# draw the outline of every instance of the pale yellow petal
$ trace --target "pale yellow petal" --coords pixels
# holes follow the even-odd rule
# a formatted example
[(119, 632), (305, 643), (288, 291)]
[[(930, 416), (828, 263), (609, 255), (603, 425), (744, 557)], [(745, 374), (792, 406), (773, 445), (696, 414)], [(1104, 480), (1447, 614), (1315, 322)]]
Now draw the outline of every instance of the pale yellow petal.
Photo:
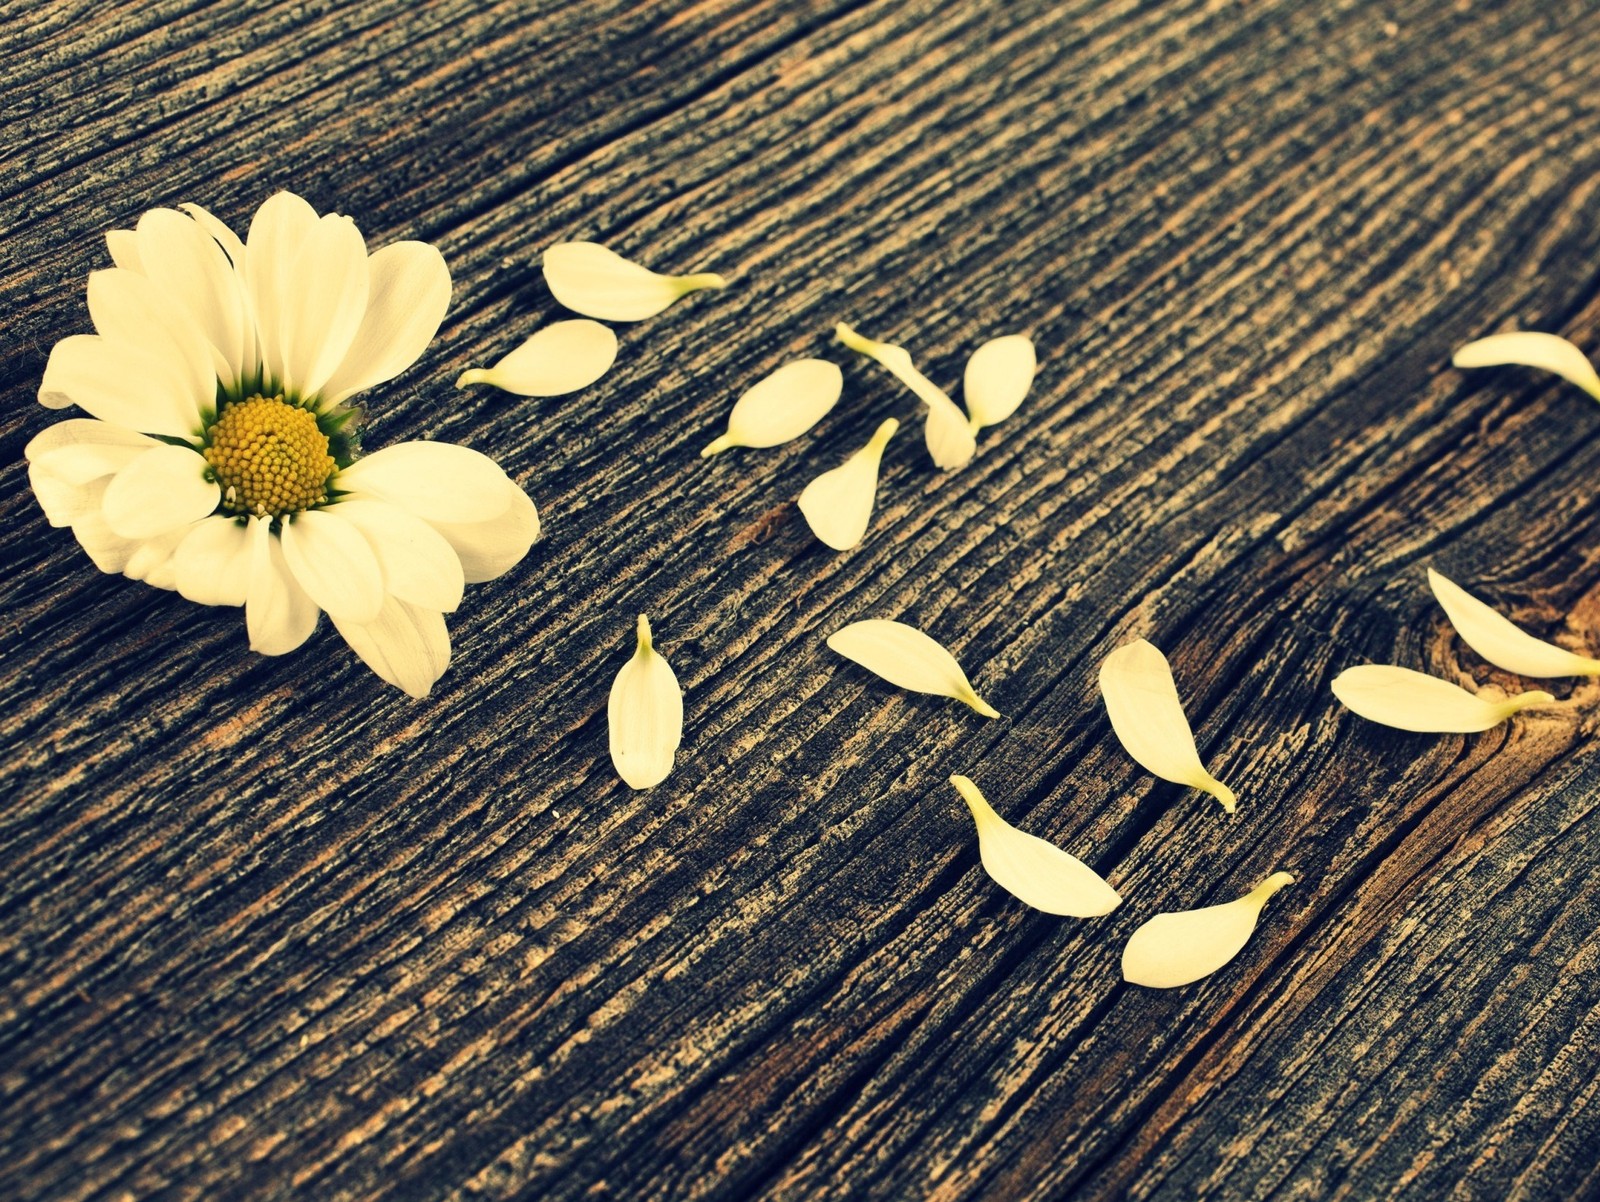
[(781, 445), (807, 432), (835, 406), (842, 392), (842, 373), (837, 365), (821, 359), (806, 358), (784, 364), (742, 394), (729, 417), (727, 433), (716, 439), (702, 451), (702, 457), (708, 457), (733, 447), (767, 448)]
[(1448, 681), (1393, 665), (1363, 665), (1347, 669), (1332, 681), (1332, 692), (1348, 709), (1369, 720), (1398, 729), (1427, 733), (1468, 733), (1487, 730), (1524, 709), (1555, 702), (1553, 695), (1540, 691), (1529, 691), (1499, 701), (1484, 699)]
[(1535, 678), (1600, 675), (1600, 660), (1584, 657), (1534, 637), (1430, 567), (1428, 577), (1432, 591), (1463, 641), (1487, 661), (1508, 671)]
[(957, 699), (988, 718), (1000, 717), (999, 713), (980, 698), (955, 658), (934, 639), (912, 626), (892, 620), (870, 619), (851, 624), (830, 635), (827, 641), (831, 649), (895, 685), (911, 691)]
[(929, 407), (924, 440), (937, 467), (946, 470), (960, 468), (971, 462), (976, 452), (975, 437), (966, 417), (945, 392), (931, 382), (915, 368), (908, 352), (898, 346), (866, 338), (842, 321), (836, 325), (836, 337), (844, 345), (875, 360), (892, 373)]
[(880, 464), (884, 449), (898, 427), (898, 420), (890, 418), (882, 422), (866, 446), (852, 455), (845, 463), (813, 479), (803, 491), (798, 501), (799, 508), (813, 532), (824, 544), (838, 551), (853, 549), (864, 538), (874, 505)]
[(1459, 368), (1475, 368), (1506, 365), (1530, 366), (1554, 373), (1600, 400), (1600, 375), (1582, 351), (1566, 339), (1546, 333), (1530, 332), (1515, 332), (1490, 336), (1458, 348), (1452, 358), (1453, 365)]
[(1138, 928), (1130, 938), (1122, 956), (1122, 973), (1127, 982), (1153, 988), (1172, 988), (1190, 984), (1225, 966), (1240, 953), (1254, 931), (1263, 907), (1272, 896), (1295, 880), (1290, 874), (1280, 871), (1269, 877), (1247, 895), (1229, 903), (1188, 911), (1159, 914)]
[(1021, 334), (999, 337), (984, 343), (968, 360), (964, 374), (963, 395), (972, 429), (976, 430), (999, 423), (1012, 415), (1024, 400), (1033, 383), (1037, 367), (1035, 347), (1030, 338)]
[(550, 397), (576, 392), (597, 382), (612, 366), (619, 350), (616, 335), (609, 327), (592, 320), (578, 319), (553, 323), (535, 333), (488, 369), (468, 369), (457, 378), (456, 388), (485, 383), (519, 396)]
[(616, 676), (609, 696), (608, 719), (610, 748), (613, 764), (622, 780), (636, 790), (648, 789), (662, 782), (670, 774), (683, 732), (683, 702), (681, 688), (666, 659), (654, 650), (649, 620), (643, 614), (638, 619), (636, 653)]
[(596, 243), (581, 241), (557, 244), (544, 251), (542, 265), (545, 279), (557, 301), (567, 308), (589, 317), (613, 321), (637, 321), (656, 315), (682, 297), (699, 290), (724, 288), (726, 280), (712, 272), (678, 276), (659, 274), (629, 260)]

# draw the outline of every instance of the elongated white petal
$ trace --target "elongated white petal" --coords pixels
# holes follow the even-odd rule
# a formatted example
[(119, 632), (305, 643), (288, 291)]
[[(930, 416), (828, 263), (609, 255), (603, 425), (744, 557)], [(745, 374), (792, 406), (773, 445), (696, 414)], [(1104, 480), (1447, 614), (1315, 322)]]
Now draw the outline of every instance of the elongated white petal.
[(1430, 567), (1428, 577), (1432, 591), (1464, 642), (1490, 663), (1523, 676), (1538, 678), (1600, 675), (1600, 660), (1581, 656), (1532, 636)]
[(831, 649), (899, 687), (921, 693), (950, 697), (966, 704), (985, 717), (998, 718), (1000, 714), (979, 697), (954, 657), (938, 642), (914, 627), (893, 620), (869, 619), (851, 624), (830, 635), (827, 641)]
[(600, 379), (613, 365), (619, 348), (615, 333), (608, 327), (590, 319), (559, 321), (538, 331), (488, 369), (470, 369), (461, 373), (456, 382), (457, 389), (476, 384), (486, 384), (520, 396), (551, 397), (579, 391)]
[(1514, 332), (1487, 337), (1459, 348), (1452, 357), (1452, 364), (1459, 368), (1474, 368), (1515, 364), (1539, 368), (1556, 374), (1600, 400), (1600, 376), (1584, 353), (1566, 339), (1546, 333), (1530, 332)]
[(363, 458), (339, 472), (333, 485), (358, 497), (387, 501), (429, 522), (472, 523), (490, 520), (505, 512), (508, 502), (506, 474), (491, 458), (458, 444), (419, 441), (395, 444)]
[(252, 547), (248, 522), (216, 514), (199, 522), (189, 529), (175, 550), (173, 560), (176, 590), (188, 600), (201, 604), (223, 606), (243, 606), (247, 600), (252, 570)]
[(623, 781), (638, 791), (661, 783), (670, 774), (682, 736), (683, 706), (681, 689), (668, 661), (653, 649), (650, 624), (643, 614), (638, 619), (636, 653), (616, 676), (609, 696), (608, 717), (610, 748), (613, 764)]
[(948, 470), (962, 467), (969, 463), (976, 453), (975, 437), (966, 417), (945, 392), (932, 383), (914, 367), (910, 355), (903, 348), (864, 337), (844, 322), (836, 324), (836, 336), (842, 344), (877, 361), (892, 373), (929, 407), (924, 440), (937, 467)]
[(51, 351), (39, 392), (40, 403), (55, 409), (75, 404), (100, 420), (140, 432), (188, 439), (198, 436), (203, 426), (202, 411), (215, 402), (215, 387), (203, 395), (196, 395), (194, 377), (175, 356), (93, 335), (72, 335), (57, 342)]
[(367, 258), (367, 301), (359, 326), (339, 367), (322, 386), (321, 409), (331, 408), (355, 393), (398, 376), (419, 359), (438, 330), (448, 308), (451, 292), (450, 273), (441, 253), (431, 245), (416, 241), (403, 241), (382, 248)]
[(274, 194), (255, 211), (246, 240), (244, 271), (249, 307), (256, 329), (256, 346), (269, 380), (281, 384), (286, 377), (283, 325), (300, 299), (295, 295), (295, 270), (301, 248), (319, 220), (315, 211), (303, 198), (287, 191)]
[(285, 375), (282, 382), (288, 394), (300, 397), (319, 396), (318, 410), (326, 411), (332, 407), (319, 393), (348, 354), (365, 315), (369, 290), (368, 257), (363, 237), (349, 217), (330, 215), (322, 217), (304, 239), (287, 282), (293, 297), (279, 317)]
[(384, 601), (383, 576), (377, 558), (366, 539), (353, 524), (338, 515), (335, 508), (302, 512), (281, 523), (281, 541), (285, 559), (297, 583), (329, 616), (360, 625), (376, 620)]
[(812, 480), (802, 492), (797, 504), (813, 532), (825, 545), (843, 552), (857, 546), (865, 536), (874, 505), (880, 465), (885, 447), (898, 428), (898, 420), (890, 418), (882, 422), (867, 444), (839, 466)]
[(334, 507), (332, 512), (356, 526), (370, 545), (383, 571), (384, 592), (425, 610), (453, 612), (462, 601), (464, 578), (460, 560), (449, 542), (429, 524), (397, 507), (379, 501), (347, 500)]
[(361, 625), (330, 616), (340, 634), (368, 667), (384, 680), (416, 698), (424, 698), (449, 664), (451, 652), (448, 633), (442, 613), (389, 596), (375, 620)]
[(186, 310), (176, 302), (162, 288), (143, 275), (118, 268), (90, 273), (87, 291), (89, 311), (98, 333), (110, 342), (140, 349), (171, 359), (173, 366), (185, 374), (187, 393), (195, 398), (199, 410), (211, 409), (219, 380), (231, 382), (236, 370), (215, 350)]
[(1122, 956), (1122, 973), (1127, 982), (1153, 988), (1173, 988), (1195, 982), (1226, 965), (1242, 950), (1256, 926), (1263, 906), (1272, 896), (1295, 880), (1289, 873), (1277, 871), (1248, 894), (1232, 902), (1195, 910), (1159, 914), (1138, 928), (1130, 938)]
[(1484, 699), (1448, 681), (1393, 665), (1361, 665), (1344, 670), (1332, 683), (1332, 692), (1348, 709), (1369, 720), (1403, 730), (1430, 733), (1468, 733), (1487, 730), (1526, 708), (1555, 702), (1552, 694), (1534, 690), (1496, 701)]
[(142, 452), (113, 477), (104, 497), (104, 513), (112, 529), (122, 537), (134, 539), (152, 538), (211, 515), (221, 499), (217, 482), (206, 478), (208, 466), (202, 456), (187, 447), (159, 445)]
[(243, 269), (245, 257), (244, 243), (226, 224), (200, 205), (191, 202), (179, 204), (179, 209), (190, 216), (206, 234), (219, 244), (234, 267)]
[(123, 572), (135, 552), (142, 545), (140, 540), (130, 540), (116, 534), (105, 520), (101, 502), (110, 480), (102, 479), (84, 487), (81, 491), (82, 509), (71, 522), (72, 534), (100, 571), (109, 574), (117, 574)]
[(179, 527), (157, 536), (139, 541), (127, 559), (122, 571), (130, 579), (142, 581), (152, 586), (170, 591), (176, 589), (175, 554), (177, 548), (188, 534), (190, 527)]
[(474, 523), (452, 523), (435, 521), (430, 523), (450, 544), (459, 558), (466, 583), (479, 583), (497, 578), (520, 562), (540, 535), (541, 525), (535, 504), (514, 481), (506, 480), (506, 494), (509, 500), (507, 507), (492, 519)]
[(137, 227), (142, 272), (158, 290), (181, 305), (191, 323), (212, 348), (217, 377), (230, 389), (238, 384), (249, 346), (254, 342), (247, 334), (247, 309), (240, 278), (218, 243), (187, 216), (173, 209), (154, 209), (142, 215)]
[(250, 574), (245, 605), (247, 629), (251, 651), (270, 656), (286, 654), (302, 645), (315, 629), (320, 610), (296, 581), (286, 562), (279, 539), (270, 533), (271, 518), (259, 517), (250, 520)]
[(783, 444), (807, 432), (835, 406), (842, 392), (843, 375), (838, 365), (821, 359), (807, 358), (785, 363), (742, 394), (729, 417), (727, 432), (710, 443), (702, 452), (702, 457), (709, 457), (732, 447), (766, 448)]
[(143, 272), (142, 264), (139, 254), (137, 233), (133, 230), (114, 229), (106, 232), (105, 237), (108, 251), (115, 266), (130, 270)]
[(156, 440), (128, 429), (93, 419), (70, 419), (52, 425), (33, 438), (24, 449), (24, 456), (30, 464), (67, 483), (82, 485), (120, 470), (144, 451), (162, 444)]
[(977, 827), (982, 865), (995, 882), (1028, 905), (1050, 914), (1088, 918), (1110, 913), (1120, 904), (1121, 897), (1107, 882), (1084, 863), (1051, 843), (1011, 826), (995, 812), (974, 783), (966, 776), (954, 775), (949, 778), (966, 803)]
[(544, 251), (542, 266), (545, 279), (557, 301), (567, 308), (585, 316), (614, 321), (638, 321), (660, 313), (683, 296), (702, 289), (719, 289), (725, 286), (725, 279), (711, 272), (680, 276), (658, 274), (630, 261), (597, 243), (581, 241), (557, 244)]
[(1202, 765), (1166, 657), (1148, 641), (1139, 639), (1119, 647), (1108, 656), (1100, 669), (1099, 682), (1115, 734), (1133, 759), (1150, 772), (1163, 779), (1207, 791), (1214, 796), (1231, 815), (1237, 804), (1234, 792), (1212, 776)]
[(966, 363), (963, 390), (970, 426), (974, 431), (1003, 421), (1015, 412), (1031, 388), (1037, 366), (1035, 346), (1026, 335), (1008, 335), (988, 341), (976, 350)]

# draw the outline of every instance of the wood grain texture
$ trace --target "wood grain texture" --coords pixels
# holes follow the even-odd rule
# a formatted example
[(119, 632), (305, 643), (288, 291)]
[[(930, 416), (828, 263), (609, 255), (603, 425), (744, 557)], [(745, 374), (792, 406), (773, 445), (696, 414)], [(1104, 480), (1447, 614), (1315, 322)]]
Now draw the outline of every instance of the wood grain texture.
[[(1545, 328), (1600, 347), (1598, 26), (1582, 0), (827, 2), (524, 3), (488, 0), (0, 5), (1, 520), (9, 569), (0, 585), (0, 1194), (24, 1198), (1009, 1198), (1560, 1199), (1600, 1196), (1600, 759), (1593, 738), (1600, 683), (1557, 683), (1563, 703), (1477, 737), (1387, 732), (1339, 710), (1327, 682), (1353, 662), (1400, 662), (1478, 686), (1519, 687), (1461, 646), (1425, 589), (1430, 562), (1543, 636), (1592, 652), (1600, 645), (1600, 409), (1532, 371), (1452, 372), (1450, 349), (1497, 328)], [(456, 282), (446, 326), (417, 367), (369, 395), (368, 448), (427, 436), (493, 454), (540, 504), (548, 534), (513, 574), (471, 590), (451, 622), (455, 660), (428, 700), (412, 702), (368, 673), (327, 625), (295, 656), (250, 656), (239, 616), (98, 572), (30, 497), (21, 447), (52, 419), (33, 399), (50, 345), (88, 327), (82, 282), (106, 258), (99, 235), (153, 206), (198, 201), (238, 227), (280, 186), (356, 218), (373, 246), (411, 236), (440, 244)], [(719, 269), (735, 284), (622, 330), (618, 367), (589, 393), (543, 402), (450, 386), (560, 313), (536, 272), (541, 248), (594, 237), (664, 270)], [(964, 472), (936, 475), (921, 449), (918, 403), (882, 371), (829, 345), (836, 319), (902, 343), (947, 386), (984, 337), (1027, 329), (1042, 351), (1036, 391)], [(1240, 793), (1239, 815), (1141, 772), (1117, 747), (1094, 685), (1103, 654), (1136, 635), (1168, 651), (1208, 764)], [(1007, 819), (1076, 851), (1125, 894), (1114, 916), (1086, 923), (1026, 912), (986, 879), (949, 773), (971, 774)], [(1120, 946), (1146, 916), (1233, 897), (1279, 866), (1296, 874), (1239, 960), (1195, 987), (1156, 993), (1120, 983)], [(662, 788), (634, 794), (610, 770), (603, 707), (641, 611), (688, 691), (681, 767)], [(950, 645), (1004, 721), (891, 689), (825, 650), (830, 631), (864, 616), (904, 617)], [(800, 353), (841, 362), (846, 399), (809, 437), (772, 451), (697, 457), (744, 386)], [(812, 541), (792, 500), (887, 415), (900, 417), (868, 542), (839, 556)]]

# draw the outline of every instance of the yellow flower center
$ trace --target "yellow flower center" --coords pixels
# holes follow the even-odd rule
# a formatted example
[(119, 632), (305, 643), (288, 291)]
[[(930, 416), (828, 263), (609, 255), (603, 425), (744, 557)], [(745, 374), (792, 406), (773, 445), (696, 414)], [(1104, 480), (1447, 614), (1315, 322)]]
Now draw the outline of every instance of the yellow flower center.
[(281, 516), (314, 507), (327, 499), (327, 484), (337, 468), (326, 437), (312, 413), (276, 397), (253, 396), (224, 406), (216, 422), (208, 428), (203, 455), (211, 467), (222, 490), (224, 511), (239, 514)]

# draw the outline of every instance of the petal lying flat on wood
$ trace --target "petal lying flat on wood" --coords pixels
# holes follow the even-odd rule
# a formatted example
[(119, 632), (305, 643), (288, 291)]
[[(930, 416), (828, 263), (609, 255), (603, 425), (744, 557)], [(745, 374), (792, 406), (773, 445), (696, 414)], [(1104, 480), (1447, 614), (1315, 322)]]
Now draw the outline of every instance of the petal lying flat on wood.
[(1475, 368), (1506, 365), (1523, 365), (1550, 371), (1582, 389), (1600, 401), (1600, 375), (1582, 351), (1566, 339), (1551, 334), (1534, 332), (1515, 332), (1491, 336), (1465, 345), (1454, 353), (1451, 363), (1458, 368)]
[(666, 660), (653, 649), (651, 629), (646, 615), (638, 617), (636, 653), (616, 676), (609, 696), (608, 719), (611, 758), (620, 777), (633, 789), (641, 790), (656, 786), (670, 774), (682, 736), (683, 718), (682, 693), (676, 677)]
[(1105, 660), (1099, 674), (1100, 688), (1115, 732), (1125, 749), (1140, 765), (1162, 779), (1203, 790), (1213, 795), (1230, 815), (1236, 809), (1236, 797), (1232, 790), (1209, 774), (1200, 761), (1189, 723), (1185, 717), (1169, 664), (1159, 650), (1141, 638), (1116, 649)]
[(476, 384), (487, 384), (517, 395), (536, 397), (552, 397), (578, 391), (598, 381), (614, 364), (619, 346), (615, 334), (609, 327), (585, 318), (554, 323), (538, 331), (488, 369), (470, 369), (461, 373), (456, 382), (457, 389)]
[(982, 865), (995, 882), (1026, 904), (1049, 914), (1078, 917), (1094, 917), (1111, 913), (1122, 901), (1118, 893), (1086, 864), (1049, 842), (1012, 827), (996, 813), (973, 782), (965, 776), (954, 775), (949, 778), (966, 803), (977, 827)]
[(1241, 951), (1256, 927), (1262, 907), (1272, 896), (1295, 880), (1289, 873), (1277, 871), (1248, 894), (1230, 903), (1188, 911), (1159, 914), (1138, 928), (1130, 938), (1122, 956), (1122, 973), (1127, 982), (1153, 988), (1174, 988), (1197, 981), (1227, 964)]
[(1425, 733), (1469, 733), (1487, 730), (1526, 708), (1554, 703), (1555, 697), (1543, 691), (1530, 691), (1498, 701), (1486, 700), (1448, 681), (1394, 665), (1363, 665), (1347, 669), (1332, 681), (1332, 692), (1348, 709), (1369, 720), (1403, 730)]
[(798, 505), (813, 533), (830, 548), (840, 551), (852, 549), (861, 542), (868, 526), (873, 508), (880, 464), (885, 447), (898, 428), (898, 420), (890, 418), (884, 421), (866, 445), (843, 464), (810, 481), (798, 500)]
[(655, 273), (596, 243), (581, 241), (557, 244), (544, 251), (542, 266), (545, 279), (557, 301), (567, 308), (589, 317), (615, 321), (639, 321), (660, 313), (682, 297), (699, 290), (724, 288), (727, 282), (718, 274), (705, 273), (677, 276)]
[(834, 633), (826, 640), (831, 649), (895, 685), (916, 692), (958, 699), (985, 717), (998, 718), (1000, 714), (978, 696), (954, 657), (935, 640), (913, 627), (897, 621), (872, 619), (854, 623)]
[(1600, 660), (1584, 657), (1534, 637), (1430, 567), (1428, 577), (1432, 591), (1464, 642), (1491, 664), (1524, 676), (1539, 678), (1600, 675)]
[(973, 431), (1002, 422), (1014, 413), (1030, 390), (1037, 368), (1036, 351), (1031, 339), (1024, 335), (1009, 335), (991, 340), (978, 348), (969, 359), (965, 369), (963, 391), (970, 426)]
[(842, 321), (836, 325), (836, 338), (844, 345), (880, 363), (892, 373), (929, 407), (924, 440), (937, 467), (947, 470), (963, 467), (971, 461), (976, 452), (976, 440), (966, 417), (947, 394), (914, 368), (910, 355), (903, 348), (864, 337)]
[(807, 432), (835, 406), (842, 392), (842, 372), (837, 365), (821, 359), (805, 358), (785, 364), (762, 379), (741, 395), (729, 417), (727, 433), (716, 439), (702, 451), (702, 457), (709, 457), (732, 447), (766, 448), (781, 445)]

